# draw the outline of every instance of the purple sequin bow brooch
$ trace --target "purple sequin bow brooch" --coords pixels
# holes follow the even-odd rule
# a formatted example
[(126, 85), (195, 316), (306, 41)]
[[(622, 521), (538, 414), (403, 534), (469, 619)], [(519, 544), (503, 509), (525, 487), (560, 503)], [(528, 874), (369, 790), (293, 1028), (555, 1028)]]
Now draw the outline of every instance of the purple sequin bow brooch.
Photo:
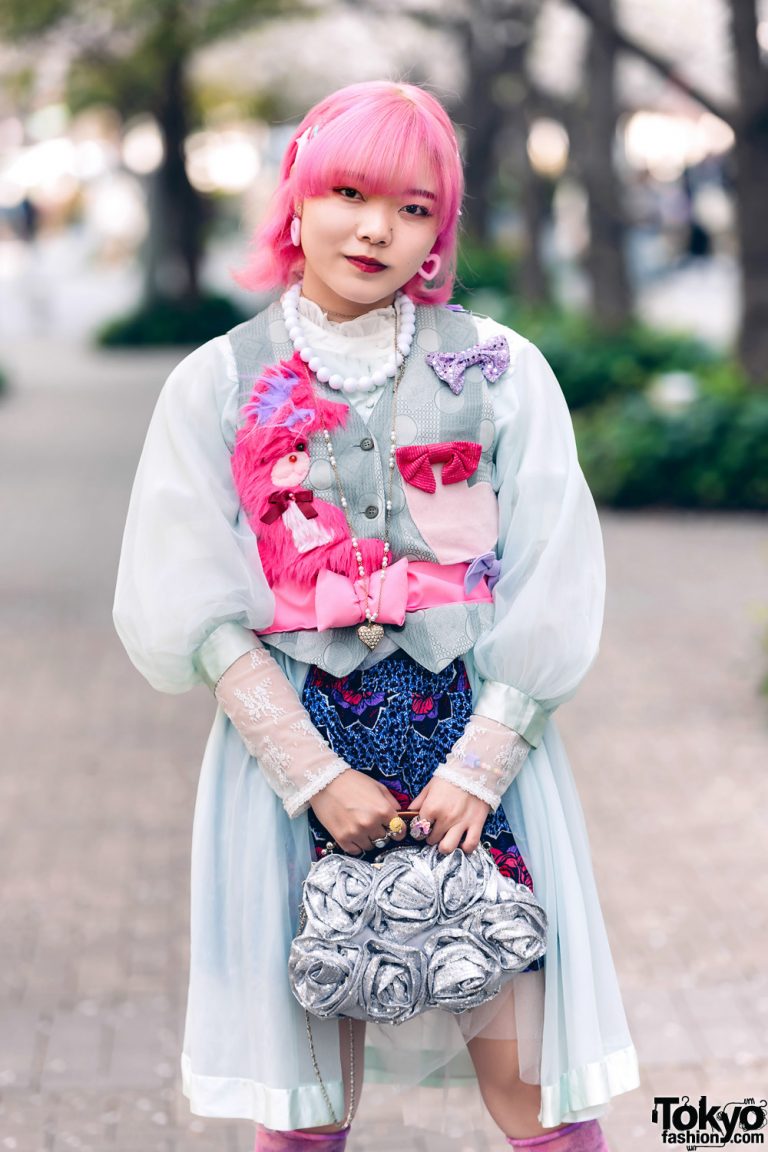
[(510, 356), (508, 343), (503, 336), (496, 336), (458, 353), (431, 353), (426, 356), (426, 361), (440, 379), (447, 383), (454, 394), (459, 395), (464, 388), (464, 375), (467, 368), (478, 365), (487, 380), (492, 383), (497, 381), (509, 367)]

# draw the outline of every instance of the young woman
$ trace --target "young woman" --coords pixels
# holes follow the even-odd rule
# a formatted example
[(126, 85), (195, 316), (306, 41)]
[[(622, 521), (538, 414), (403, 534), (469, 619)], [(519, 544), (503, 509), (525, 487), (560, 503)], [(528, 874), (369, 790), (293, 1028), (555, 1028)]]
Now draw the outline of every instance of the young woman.
[[(383, 82), (345, 87), (310, 110), (288, 147), (273, 203), (257, 235), (244, 283), (283, 291), (280, 301), (184, 359), (162, 390), (141, 458), (127, 521), (115, 606), (115, 625), (135, 665), (160, 691), (179, 692), (205, 682), (220, 702), (202, 768), (193, 832), (191, 971), (182, 1068), (184, 1089), (196, 1114), (254, 1119), (257, 1149), (343, 1149), (365, 1071), (379, 1082), (416, 1084), (440, 1071), (452, 1078), (470, 1061), (485, 1105), (512, 1146), (541, 1145), (549, 1152), (595, 1152), (606, 1147), (597, 1120), (612, 1096), (635, 1087), (639, 1079), (595, 890), (582, 811), (551, 713), (573, 694), (597, 653), (604, 588), (603, 556), (597, 514), (578, 464), (568, 410), (547, 362), (523, 335), (450, 306), (463, 180), (454, 131), (441, 105), (417, 87)], [(417, 809), (428, 841), (445, 853), (487, 845), (501, 871), (532, 888), (548, 914), (547, 954), (485, 1006), (455, 1017), (433, 1009), (396, 1028), (316, 1019), (311, 1052), (303, 1012), (288, 987), (287, 961), (306, 873), (327, 846), (367, 856), (395, 834), (397, 812)]]

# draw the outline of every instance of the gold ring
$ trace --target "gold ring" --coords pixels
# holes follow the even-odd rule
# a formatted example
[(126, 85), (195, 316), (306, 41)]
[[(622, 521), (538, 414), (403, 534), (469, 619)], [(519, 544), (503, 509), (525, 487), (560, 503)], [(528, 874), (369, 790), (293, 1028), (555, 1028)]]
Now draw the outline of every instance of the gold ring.
[(407, 826), (404, 820), (399, 816), (395, 816), (390, 821), (388, 827), (390, 836), (393, 840), (398, 841), (404, 838), (407, 831)]

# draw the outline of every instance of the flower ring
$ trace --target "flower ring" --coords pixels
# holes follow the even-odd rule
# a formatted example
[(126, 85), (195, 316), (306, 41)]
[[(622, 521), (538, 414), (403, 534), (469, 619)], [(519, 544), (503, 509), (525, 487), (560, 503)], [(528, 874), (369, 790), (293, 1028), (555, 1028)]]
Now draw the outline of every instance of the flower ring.
[(391, 819), (388, 826), (390, 838), (395, 841), (401, 841), (405, 836), (407, 832), (407, 826), (404, 820), (400, 816), (396, 816)]
[(412, 838), (417, 841), (425, 840), (431, 832), (433, 824), (430, 820), (420, 817), (415, 817), (410, 824), (410, 834)]

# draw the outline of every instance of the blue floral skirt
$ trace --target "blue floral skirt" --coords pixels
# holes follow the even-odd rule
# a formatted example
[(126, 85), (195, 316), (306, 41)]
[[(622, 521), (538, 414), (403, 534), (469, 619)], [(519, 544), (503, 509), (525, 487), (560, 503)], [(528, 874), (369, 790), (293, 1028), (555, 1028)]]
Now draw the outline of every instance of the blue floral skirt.
[[(384, 784), (392, 793), (401, 811), (410, 807), (411, 800), (423, 789), (465, 728), (472, 711), (471, 691), (463, 661), (458, 657), (439, 674), (428, 671), (402, 651), (388, 656), (366, 670), (358, 670), (338, 679), (315, 666), (310, 669), (301, 699), (312, 721), (336, 753), (353, 767)], [(533, 890), (533, 882), (501, 807), (485, 821), (482, 837), (501, 872)], [(308, 815), (316, 859), (332, 837), (310, 809)], [(363, 859), (372, 859), (380, 853), (376, 850), (365, 854)], [(409, 836), (397, 845), (413, 843)]]

